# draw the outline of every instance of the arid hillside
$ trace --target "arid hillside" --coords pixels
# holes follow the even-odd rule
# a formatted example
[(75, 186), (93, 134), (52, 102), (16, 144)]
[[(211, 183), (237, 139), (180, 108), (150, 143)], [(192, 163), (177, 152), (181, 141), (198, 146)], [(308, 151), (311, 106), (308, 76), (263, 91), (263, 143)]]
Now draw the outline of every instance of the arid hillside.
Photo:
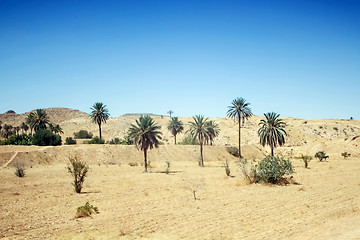
[[(356, 158), (360, 157), (360, 138), (356, 138), (360, 133), (360, 121), (354, 120), (320, 119), (307, 120), (285, 117), (287, 135), (285, 146), (280, 148), (276, 149), (277, 154), (281, 154), (285, 156), (298, 156), (302, 154), (314, 155), (318, 151), (324, 150), (331, 157), (339, 157), (341, 153), (346, 151)], [(93, 133), (94, 136), (99, 135), (97, 124), (92, 123), (88, 114), (77, 110), (62, 108), (50, 108), (46, 110), (53, 123), (60, 124), (64, 131), (62, 138), (64, 142), (66, 137), (73, 137), (73, 133), (82, 130), (87, 130)], [(257, 134), (258, 124), (262, 117), (254, 116), (246, 122), (242, 129), (242, 144), (244, 156), (250, 159), (257, 159), (269, 153), (269, 147), (262, 147), (259, 143), (259, 138)], [(102, 125), (102, 134), (104, 139), (108, 141), (116, 137), (123, 138), (127, 133), (129, 126), (134, 123), (140, 114), (127, 114), (123, 116), (109, 119), (106, 123)], [(219, 137), (215, 139), (214, 144), (218, 146), (237, 146), (238, 136), (238, 125), (233, 119), (225, 118), (216, 118), (212, 119), (219, 125), (221, 131)], [(161, 127), (163, 135), (163, 143), (166, 145), (174, 145), (174, 138), (166, 128), (170, 118), (167, 116), (152, 116)], [(19, 125), (25, 120), (26, 114), (0, 114), (0, 121), (15, 126)], [(193, 119), (190, 117), (178, 117), (185, 124), (185, 131), (177, 136), (178, 142), (182, 140), (188, 127), (188, 122)], [(77, 140), (80, 145), (83, 140)]]

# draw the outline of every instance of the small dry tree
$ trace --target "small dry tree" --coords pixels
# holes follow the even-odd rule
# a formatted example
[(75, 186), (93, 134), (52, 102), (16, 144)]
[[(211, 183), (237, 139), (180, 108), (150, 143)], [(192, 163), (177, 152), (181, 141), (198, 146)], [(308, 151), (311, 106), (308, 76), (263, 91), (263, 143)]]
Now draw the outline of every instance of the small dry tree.
[(74, 186), (75, 187), (75, 191), (78, 193), (81, 193), (82, 187), (85, 180), (86, 175), (89, 169), (88, 165), (84, 162), (83, 162), (76, 157), (69, 157), (69, 162), (70, 162), (67, 168), (69, 173), (74, 177), (73, 187)]
[(238, 160), (237, 164), (239, 167), (243, 176), (249, 183), (253, 183), (254, 181), (254, 167), (252, 163), (249, 163), (247, 159), (243, 159), (239, 161)]
[(307, 168), (308, 168), (308, 165), (309, 163), (312, 159), (312, 157), (307, 155), (303, 155), (302, 153), (301, 159), (302, 159), (304, 163), (304, 167)]
[(225, 170), (225, 172), (227, 176), (232, 176), (230, 175), (231, 173), (228, 160), (226, 160), (223, 166)]
[(15, 172), (14, 172), (17, 177), (21, 177), (21, 178), (25, 176), (25, 170), (24, 163), (20, 162), (17, 162), (15, 165)]

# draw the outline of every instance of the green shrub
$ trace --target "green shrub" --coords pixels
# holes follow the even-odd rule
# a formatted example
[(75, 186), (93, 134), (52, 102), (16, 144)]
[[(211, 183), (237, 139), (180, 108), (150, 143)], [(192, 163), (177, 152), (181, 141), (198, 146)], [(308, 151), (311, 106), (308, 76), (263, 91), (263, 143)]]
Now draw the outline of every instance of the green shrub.
[(86, 204), (77, 208), (76, 218), (87, 217), (92, 215), (93, 214), (98, 214), (99, 212), (98, 208), (93, 206), (94, 205), (90, 205), (89, 202), (86, 202)]
[(105, 140), (101, 139), (100, 138), (96, 136), (97, 137), (95, 137), (88, 141), (87, 140), (82, 143), (86, 144), (104, 144), (105, 142)]
[(125, 135), (123, 139), (117, 138), (115, 138), (109, 141), (109, 144), (113, 144), (128, 145), (133, 145), (134, 141), (131, 139), (130, 138), (128, 135)]
[(75, 189), (76, 192), (79, 193), (81, 192), (83, 184), (85, 180), (86, 175), (89, 169), (85, 162), (83, 162), (76, 157), (72, 158), (73, 157), (69, 157), (69, 162), (70, 162), (67, 168), (69, 173), (74, 177), (74, 180), (73, 185)]
[(33, 137), (29, 134), (30, 135), (25, 134), (22, 134), (18, 135), (13, 135), (9, 137), (9, 138), (4, 141), (4, 145), (32, 145), (33, 141)]
[(319, 159), (321, 161), (323, 161), (323, 159), (328, 157), (324, 151), (318, 151), (315, 155), (315, 157)]
[(292, 165), (291, 161), (283, 159), (283, 158), (276, 156), (267, 156), (262, 160), (255, 166), (254, 177), (255, 182), (264, 182), (271, 183), (275, 184), (280, 182), (284, 177), (286, 175), (294, 173), (294, 169)]
[(346, 152), (342, 152), (344, 153), (340, 153), (342, 154), (340, 155), (344, 157), (345, 160), (346, 158), (351, 156), (351, 154)]
[(239, 157), (239, 151), (238, 147), (234, 146), (228, 146), (230, 147), (226, 147), (226, 150), (232, 155), (236, 157)]
[(302, 155), (301, 158), (302, 159), (304, 163), (304, 167), (307, 168), (308, 168), (308, 165), (309, 163), (312, 159), (312, 157), (307, 155)]
[(179, 145), (199, 145), (199, 144), (198, 140), (193, 138), (194, 137), (189, 134), (185, 136), (182, 140), (183, 141), (176, 143)]
[(50, 130), (44, 129), (40, 129), (34, 134), (33, 139), (33, 144), (39, 146), (54, 146), (61, 145), (61, 136), (56, 134), (53, 134)]
[(16, 163), (15, 168), (15, 172), (14, 172), (16, 176), (21, 177), (21, 178), (25, 176), (25, 168), (23, 163), (18, 163), (20, 162)]
[(71, 137), (67, 137), (65, 141), (66, 143), (66, 145), (72, 145), (76, 144), (76, 140), (75, 140)]
[(88, 130), (81, 130), (78, 132), (74, 132), (73, 135), (74, 133), (74, 138), (77, 139), (90, 139), (94, 136), (93, 135), (92, 133), (87, 131)]

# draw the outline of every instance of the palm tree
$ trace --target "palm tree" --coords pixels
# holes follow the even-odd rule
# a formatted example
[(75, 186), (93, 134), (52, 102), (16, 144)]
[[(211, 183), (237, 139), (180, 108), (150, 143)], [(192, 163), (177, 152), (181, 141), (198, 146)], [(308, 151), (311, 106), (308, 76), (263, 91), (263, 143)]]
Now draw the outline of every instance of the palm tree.
[(136, 120), (136, 125), (132, 124), (131, 125), (129, 129), (129, 137), (134, 140), (134, 142), (137, 148), (138, 149), (144, 152), (145, 172), (147, 172), (147, 152), (150, 147), (151, 150), (154, 146), (155, 147), (157, 148), (159, 144), (159, 140), (161, 139), (161, 131), (159, 131), (161, 127), (157, 125), (151, 117), (147, 115), (148, 116), (140, 116), (139, 120)]
[(6, 138), (7, 138), (14, 133), (13, 132), (12, 130), (13, 128), (11, 125), (5, 124), (4, 123), (2, 135)]
[(260, 143), (262, 146), (269, 145), (271, 149), (271, 155), (274, 156), (274, 152), (273, 151), (277, 146), (277, 145), (281, 146), (285, 144), (285, 136), (283, 135), (287, 135), (286, 131), (284, 129), (286, 125), (283, 121), (284, 120), (278, 118), (280, 115), (273, 112), (269, 113), (264, 114), (266, 120), (262, 119), (259, 124), (260, 127), (258, 131), (258, 134), (260, 138)]
[(28, 125), (24, 122), (22, 122), (21, 126), (20, 126), (23, 131), (23, 133), (27, 133), (28, 128), (29, 129)]
[(101, 129), (101, 124), (106, 122), (110, 115), (107, 108), (104, 108), (107, 106), (102, 103), (98, 102), (96, 102), (92, 107), (91, 109), (92, 111), (90, 115), (91, 118), (93, 122), (98, 124), (99, 128), (99, 133), (100, 139), (102, 138)]
[(49, 124), (49, 119), (47, 114), (45, 110), (43, 109), (36, 109), (36, 111), (34, 112), (29, 113), (29, 114), (26, 119), (26, 121), (29, 125), (31, 129), (31, 134), (33, 128), (35, 132), (36, 132), (41, 129), (46, 129), (48, 124)]
[(203, 155), (203, 145), (205, 140), (209, 137), (209, 133), (207, 127), (206, 128), (208, 118), (204, 118), (204, 117), (200, 115), (195, 115), (197, 116), (193, 117), (194, 122), (189, 122), (190, 128), (188, 131), (190, 133), (194, 140), (197, 138), (199, 142), (200, 146), (201, 160), (201, 166), (205, 167), (204, 166)]
[(238, 120), (239, 136), (239, 141), (238, 139), (239, 145), (239, 154), (238, 154), (240, 159), (242, 158), (241, 151), (241, 123), (244, 124), (246, 120), (252, 116), (251, 108), (249, 107), (250, 103), (247, 103), (245, 99), (241, 98), (236, 98), (238, 99), (233, 100), (231, 105), (229, 106), (228, 107), (227, 116)]
[(61, 128), (59, 124), (55, 125), (51, 123), (49, 125), (49, 129), (52, 133), (57, 134), (59, 133), (62, 134), (64, 133), (62, 128)]
[(207, 122), (206, 123), (206, 127), (209, 134), (207, 138), (206, 139), (206, 143), (208, 144), (210, 140), (210, 144), (211, 146), (213, 142), (216, 137), (218, 137), (219, 133), (220, 133), (220, 129), (218, 125), (215, 121), (211, 120)]
[(183, 123), (182, 121), (177, 118), (179, 117), (171, 117), (173, 118), (169, 121), (168, 126), (168, 130), (171, 131), (171, 132), (174, 137), (175, 141), (175, 146), (176, 144), (176, 136), (177, 134), (182, 132), (184, 130)]
[(174, 112), (171, 110), (170, 109), (167, 113), (168, 113), (170, 117), (171, 119), (171, 116)]

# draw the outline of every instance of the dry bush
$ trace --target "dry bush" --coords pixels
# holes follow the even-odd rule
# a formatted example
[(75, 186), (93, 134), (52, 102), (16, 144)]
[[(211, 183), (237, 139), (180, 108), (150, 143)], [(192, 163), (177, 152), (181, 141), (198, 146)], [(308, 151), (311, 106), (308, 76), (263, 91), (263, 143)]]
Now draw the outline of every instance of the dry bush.
[(15, 172), (14, 172), (17, 177), (21, 177), (21, 178), (25, 176), (25, 168), (24, 163), (21, 162), (17, 162), (15, 165)]
[(93, 206), (94, 205), (90, 205), (89, 202), (86, 202), (86, 204), (77, 208), (76, 218), (87, 217), (91, 216), (93, 214), (98, 214), (99, 212), (98, 208)]
[(86, 175), (89, 169), (88, 165), (84, 162), (83, 162), (76, 157), (72, 158), (73, 157), (69, 157), (69, 160), (70, 162), (67, 168), (69, 173), (74, 177), (73, 187), (74, 186), (75, 187), (75, 191), (78, 193), (80, 193), (82, 189), (82, 186), (85, 180)]

